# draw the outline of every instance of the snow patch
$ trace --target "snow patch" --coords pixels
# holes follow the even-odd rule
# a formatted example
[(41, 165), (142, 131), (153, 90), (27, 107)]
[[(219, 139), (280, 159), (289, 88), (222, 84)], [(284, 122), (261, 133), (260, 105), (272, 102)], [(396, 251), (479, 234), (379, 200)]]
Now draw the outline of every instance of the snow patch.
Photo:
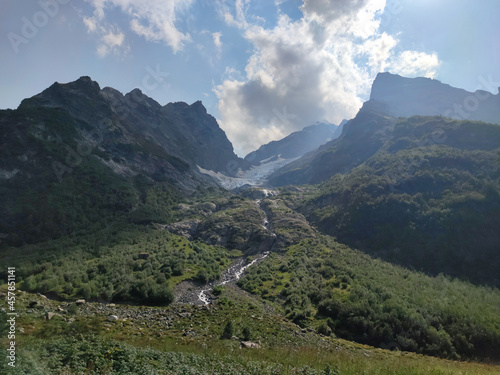
[(268, 162), (261, 162), (259, 166), (254, 166), (247, 170), (239, 170), (236, 177), (230, 177), (223, 174), (222, 173), (204, 169), (199, 166), (197, 166), (200, 172), (209, 175), (217, 180), (220, 184), (223, 187), (230, 190), (238, 188), (245, 185), (256, 186), (260, 186), (264, 185), (267, 179), (273, 172), (291, 162), (299, 158), (294, 158), (286, 159), (282, 158), (278, 155), (267, 159), (266, 160), (276, 159)]

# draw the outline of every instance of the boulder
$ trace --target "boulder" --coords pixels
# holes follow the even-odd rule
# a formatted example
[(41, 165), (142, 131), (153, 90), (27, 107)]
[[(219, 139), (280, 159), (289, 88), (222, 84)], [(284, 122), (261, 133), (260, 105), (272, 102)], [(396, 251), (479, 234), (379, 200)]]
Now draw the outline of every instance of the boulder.
[(205, 211), (212, 212), (216, 211), (216, 206), (214, 203), (210, 202), (203, 202), (205, 203), (201, 203), (196, 206), (197, 209)]
[(260, 349), (261, 347), (259, 343), (247, 341), (242, 341), (241, 343), (241, 347), (244, 348), (249, 348)]
[(52, 312), (47, 312), (46, 315), (46, 319), (49, 320), (50, 320), (55, 317), (61, 317), (61, 318), (63, 317), (59, 314)]
[(116, 315), (109, 315), (107, 319), (108, 321), (112, 322), (117, 320), (120, 318)]

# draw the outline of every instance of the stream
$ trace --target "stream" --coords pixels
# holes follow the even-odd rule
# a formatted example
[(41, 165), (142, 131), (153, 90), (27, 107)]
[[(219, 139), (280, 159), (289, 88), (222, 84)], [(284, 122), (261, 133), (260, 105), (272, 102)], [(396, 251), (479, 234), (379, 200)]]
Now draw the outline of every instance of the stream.
[[(221, 281), (214, 283), (209, 283), (206, 289), (201, 290), (198, 294), (198, 298), (204, 305), (208, 305), (211, 303), (211, 299), (207, 292), (211, 290), (215, 287), (221, 285), (225, 285), (231, 282), (239, 280), (243, 274), (245, 270), (257, 262), (265, 258), (269, 255), (269, 251), (265, 251), (258, 256), (249, 263), (245, 265), (245, 259), (240, 259), (237, 263), (232, 265), (222, 276)], [(265, 216), (263, 223), (263, 227), (267, 230), (270, 231), (268, 227), (269, 222), (267, 215), (261, 207), (261, 199), (255, 201), (259, 208), (264, 212)], [(272, 233), (274, 236), (276, 234)]]

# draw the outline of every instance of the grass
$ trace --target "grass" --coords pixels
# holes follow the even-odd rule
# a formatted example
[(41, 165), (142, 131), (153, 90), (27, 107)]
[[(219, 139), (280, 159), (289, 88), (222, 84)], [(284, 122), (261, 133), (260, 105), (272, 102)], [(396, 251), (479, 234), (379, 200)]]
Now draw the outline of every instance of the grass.
[[(87, 314), (82, 307), (76, 315), (61, 313), (63, 318), (56, 317), (49, 320), (43, 319), (44, 311), (55, 311), (60, 303), (25, 292), (19, 293), (17, 304), (21, 316), (17, 326), (25, 330), (16, 340), (18, 351), (18, 368), (7, 374), (225, 374), (340, 374), (344, 375), (375, 374), (411, 375), (415, 374), (464, 375), (500, 374), (500, 367), (486, 364), (452, 361), (405, 352), (393, 352), (335, 338), (321, 336), (308, 330), (303, 330), (282, 317), (273, 305), (232, 286), (226, 286), (218, 299), (219, 303), (209, 309), (190, 305), (173, 305), (163, 309), (118, 305), (119, 313), (138, 311), (158, 311), (171, 319), (168, 328), (161, 328), (155, 319), (133, 319), (108, 322), (104, 313)], [(261, 349), (241, 349), (239, 340), (219, 340), (225, 321), (233, 319), (236, 335), (240, 334), (243, 326), (249, 326), (252, 333), (252, 340), (261, 343)], [(33, 299), (45, 307), (30, 313), (25, 306)], [(87, 309), (98, 311), (99, 304), (87, 304)], [(0, 341), (3, 348), (7, 343), (3, 334)], [(95, 332), (87, 335), (89, 328)], [(186, 335), (191, 330), (195, 335)], [(188, 313), (180, 317), (179, 312)]]

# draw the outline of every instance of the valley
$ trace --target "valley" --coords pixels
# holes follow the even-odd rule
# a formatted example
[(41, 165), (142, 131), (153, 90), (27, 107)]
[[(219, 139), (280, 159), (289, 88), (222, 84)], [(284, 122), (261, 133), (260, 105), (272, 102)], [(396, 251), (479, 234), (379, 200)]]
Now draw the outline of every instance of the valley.
[[(315, 124), (241, 158), (234, 153), (231, 143), (201, 102), (160, 104), (137, 90), (124, 95), (111, 88), (102, 88), (87, 76), (66, 84), (57, 83), (22, 103), (17, 110), (0, 111), (1, 172), (0, 264), (16, 268), (18, 368), (8, 374), (128, 374), (361, 374), (499, 374), (500, 322), (499, 255), (500, 171), (500, 131), (495, 104), (500, 96), (492, 95), (484, 112), (475, 113), (475, 121), (442, 117), (439, 112), (457, 98), (467, 94), (433, 80), (383, 75), (376, 77), (371, 98), (339, 132), (332, 124)], [(0, 310), (0, 345), (7, 344), (7, 310)], [(6, 268), (0, 271), (0, 293), (6, 298), (8, 291)], [(418, 102), (405, 106), (393, 91), (401, 90)], [(417, 101), (427, 91), (431, 100)]]

